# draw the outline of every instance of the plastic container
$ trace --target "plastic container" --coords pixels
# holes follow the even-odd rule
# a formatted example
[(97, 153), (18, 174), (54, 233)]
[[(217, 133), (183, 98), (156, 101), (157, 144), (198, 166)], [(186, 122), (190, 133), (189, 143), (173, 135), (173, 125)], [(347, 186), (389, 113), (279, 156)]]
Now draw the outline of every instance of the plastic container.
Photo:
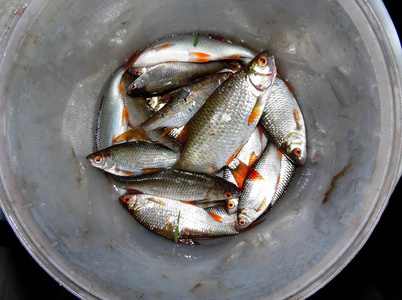
[[(43, 268), (75, 294), (83, 298), (120, 299), (147, 298), (246, 298), (293, 299), (307, 297), (335, 276), (361, 248), (375, 226), (401, 173), (401, 53), (398, 38), (381, 1), (278, 1), (211, 1), (127, 1), (119, 0), (79, 1), (33, 0), (19, 10), (21, 16), (3, 40), (0, 70), (0, 171), (2, 186), (0, 193), (2, 209), (23, 244)], [(245, 43), (257, 50), (269, 49), (276, 57), (280, 74), (290, 82), (304, 114), (307, 128), (310, 156), (305, 166), (299, 169), (286, 194), (260, 225), (240, 235), (204, 241), (198, 246), (179, 245), (151, 233), (136, 222), (118, 203), (118, 195), (104, 175), (86, 162), (85, 157), (93, 149), (95, 120), (102, 92), (109, 75), (135, 50), (167, 34), (199, 30), (219, 34)]]

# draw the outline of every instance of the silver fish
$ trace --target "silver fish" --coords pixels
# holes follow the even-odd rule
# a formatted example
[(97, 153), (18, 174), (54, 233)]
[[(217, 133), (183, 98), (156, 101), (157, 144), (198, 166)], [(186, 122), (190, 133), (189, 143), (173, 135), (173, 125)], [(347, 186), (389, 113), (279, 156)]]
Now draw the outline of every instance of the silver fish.
[(163, 63), (150, 67), (149, 68), (146, 73), (142, 74), (131, 83), (127, 91), (128, 95), (133, 96), (161, 93), (167, 91), (175, 89), (193, 82), (198, 78), (218, 72), (229, 71), (237, 71), (241, 66), (236, 62), (224, 62), (193, 63), (187, 62), (171, 62)]
[(271, 94), (263, 112), (260, 122), (260, 124), (266, 133), (269, 139), (292, 161), (297, 165), (302, 165), (305, 163), (307, 155), (306, 144), (306, 132), (304, 119), (299, 106), (295, 98), (282, 79), (277, 78), (273, 86)]
[(151, 44), (143, 51), (135, 62), (132, 67), (140, 67), (154, 65), (165, 62), (177, 61), (186, 62), (206, 62), (218, 60), (225, 60), (229, 59), (242, 60), (248, 63), (251, 59), (255, 57), (257, 53), (248, 48), (238, 44), (234, 44), (218, 36), (193, 33), (187, 34), (179, 34), (165, 37)]
[(222, 207), (216, 207), (205, 209), (189, 204), (167, 198), (154, 196), (143, 194), (128, 194), (120, 197), (119, 199), (121, 203), (133, 216), (138, 222), (150, 230), (157, 234), (178, 242), (188, 243), (188, 239), (194, 239), (215, 237), (220, 236), (233, 235), (238, 233), (235, 227), (236, 215), (228, 215)]
[(242, 192), (239, 198), (238, 213), (236, 228), (241, 230), (247, 227), (261, 215), (263, 214), (271, 202), (274, 196), (279, 179), (280, 169), (280, 159), (278, 151), (274, 144), (269, 142), (267, 145), (258, 161), (252, 166), (245, 180)]
[(211, 95), (200, 109), (187, 124), (182, 132), (180, 140), (184, 140), (180, 160), (174, 167), (182, 169), (199, 171), (209, 173), (218, 171), (229, 162), (236, 152), (247, 140), (255, 128), (259, 120), (276, 76), (276, 70), (274, 58), (265, 51), (258, 55), (245, 67), (230, 77)]
[(109, 86), (102, 100), (100, 109), (98, 115), (97, 125), (95, 137), (96, 147), (97, 150), (105, 149), (113, 144), (115, 138), (126, 131), (128, 122), (127, 117), (125, 117), (124, 110), (123, 94), (127, 89), (121, 85), (122, 78), (127, 68), (126, 66), (122, 66), (114, 73), (110, 81)]
[(118, 187), (129, 190), (136, 190), (146, 194), (150, 194), (182, 201), (208, 201), (225, 200), (235, 198), (240, 195), (240, 190), (234, 184), (230, 183), (219, 177), (207, 174), (195, 172), (191, 172), (174, 169), (167, 169), (148, 174), (126, 178), (115, 178), (112, 182)]
[(177, 160), (180, 154), (171, 149), (161, 145), (144, 142), (128, 142), (121, 144), (117, 144), (95, 152), (87, 156), (88, 161), (95, 167), (99, 168), (109, 173), (122, 176), (126, 176), (140, 174), (147, 172), (171, 167)]

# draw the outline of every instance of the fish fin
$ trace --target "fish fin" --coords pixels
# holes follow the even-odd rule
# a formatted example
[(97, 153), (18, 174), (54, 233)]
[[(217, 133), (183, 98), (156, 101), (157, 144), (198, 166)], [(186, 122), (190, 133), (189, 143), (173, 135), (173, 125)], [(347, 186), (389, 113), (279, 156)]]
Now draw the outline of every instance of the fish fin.
[(279, 158), (281, 162), (283, 154), (282, 151), (278, 150), (277, 150), (278, 152)]
[(156, 46), (151, 49), (154, 51), (159, 51), (164, 49), (169, 48), (173, 46), (174, 46), (174, 44), (168, 43), (169, 44), (164, 44)]
[(180, 238), (176, 241), (179, 243), (187, 245), (201, 245), (198, 242), (192, 239), (188, 238)]
[(148, 197), (148, 200), (163, 206), (166, 206), (166, 203), (160, 199), (158, 199), (154, 197)]
[(125, 107), (124, 109), (123, 107), (122, 118), (122, 122), (124, 125), (128, 124), (129, 116), (129, 110)]
[(301, 130), (301, 117), (299, 113), (296, 109), (293, 109), (293, 114), (296, 124), (296, 128), (297, 130)]
[(126, 194), (142, 194), (144, 193), (138, 190), (132, 189), (128, 189)]
[(260, 212), (261, 210), (265, 205), (267, 201), (267, 198), (265, 197), (258, 208), (257, 207), (256, 212)]
[(166, 128), (162, 134), (161, 133), (161, 137), (163, 137), (171, 132), (174, 128)]
[(224, 57), (225, 59), (230, 60), (239, 60), (241, 59), (241, 55), (237, 54), (233, 55), (231, 55)]
[(231, 156), (228, 160), (225, 165), (227, 166), (228, 165), (235, 159), (237, 155), (240, 151), (244, 145), (241, 145), (241, 146), (237, 148), (237, 149)]
[(222, 217), (219, 215), (210, 211), (208, 211), (208, 214), (216, 221), (220, 223), (222, 223)]
[(186, 124), (178, 135), (176, 139), (176, 140), (178, 143), (182, 144), (187, 140), (188, 134), (188, 128)]
[(218, 40), (224, 42), (226, 42), (232, 44), (232, 42), (228, 39), (224, 37), (217, 34), (209, 34), (208, 36), (213, 39)]
[(281, 178), (279, 173), (277, 180), (277, 183), (276, 184), (278, 185), (280, 181)]
[(261, 180), (265, 180), (264, 179), (260, 174), (259, 172), (254, 169), (250, 167), (249, 171), (247, 175), (247, 178), (253, 181)]
[(256, 119), (260, 117), (264, 108), (263, 101), (261, 101), (262, 97), (259, 97), (257, 100), (255, 105), (249, 117), (248, 121), (248, 125), (252, 124)]
[(201, 52), (190, 52), (191, 60), (191, 61), (196, 62), (209, 62), (211, 59), (209, 54)]
[(232, 174), (236, 181), (238, 187), (241, 188), (243, 187), (244, 181), (248, 173), (251, 168), (245, 163), (240, 160), (239, 161), (239, 165), (234, 169), (233, 170), (231, 169)]
[(139, 50), (137, 51), (131, 56), (127, 59), (126, 58), (126, 62), (122, 65), (127, 69), (131, 68), (134, 64), (135, 62), (138, 58), (142, 51)]
[(135, 127), (131, 129), (122, 134), (115, 138), (113, 139), (114, 143), (122, 142), (122, 141), (131, 139), (135, 138), (138, 141), (147, 141), (149, 140), (148, 135), (148, 133), (144, 131), (141, 127)]
[(130, 176), (136, 174), (135, 172), (129, 171), (124, 170), (116, 168), (115, 170), (120, 174), (124, 176)]
[(258, 160), (259, 156), (253, 151), (250, 155), (249, 164), (249, 166), (251, 166)]
[(156, 172), (161, 171), (167, 169), (165, 168), (143, 168), (142, 171), (147, 174)]

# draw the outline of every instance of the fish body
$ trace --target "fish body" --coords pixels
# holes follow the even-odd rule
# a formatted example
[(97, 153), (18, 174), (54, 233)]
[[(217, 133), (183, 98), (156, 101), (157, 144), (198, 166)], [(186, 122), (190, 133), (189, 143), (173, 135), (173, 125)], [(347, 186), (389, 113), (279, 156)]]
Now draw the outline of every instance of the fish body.
[(184, 126), (201, 107), (209, 96), (214, 92), (216, 88), (226, 80), (230, 76), (227, 72), (211, 76), (201, 81), (182, 88), (180, 89), (186, 92), (182, 95), (184, 93), (178, 93), (177, 97), (175, 97), (148, 120), (141, 124), (141, 128), (148, 132), (158, 128), (168, 127), (169, 128), (176, 128)]
[(183, 201), (207, 201), (226, 200), (238, 197), (240, 195), (240, 191), (234, 184), (230, 183), (219, 177), (207, 174), (195, 172), (191, 172), (174, 169), (167, 169), (147, 174), (126, 178), (117, 178), (112, 182), (117, 186), (129, 190), (136, 190), (146, 194), (150, 194), (162, 197), (168, 197), (172, 199)]
[(102, 100), (100, 109), (98, 115), (97, 126), (95, 136), (96, 150), (104, 149), (112, 145), (115, 138), (126, 131), (128, 121), (125, 115), (123, 97), (126, 92), (127, 87), (121, 84), (123, 76), (126, 70), (126, 66), (122, 66), (116, 71), (112, 77)]
[(126, 94), (123, 98), (124, 108), (126, 109), (128, 117), (128, 125), (134, 127), (138, 126), (154, 115), (155, 111), (151, 107), (148, 100), (144, 97), (131, 97)]
[(260, 158), (252, 167), (245, 180), (239, 200), (238, 209), (237, 229), (240, 230), (245, 228), (258, 218), (268, 208), (275, 193), (277, 185), (279, 181), (280, 169), (280, 159), (278, 151), (274, 144), (269, 142), (265, 148)]
[(183, 130), (186, 136), (184, 140), (180, 159), (175, 167), (182, 169), (211, 173), (218, 171), (229, 162), (235, 153), (247, 140), (255, 128), (258, 122), (276, 76), (276, 69), (273, 56), (268, 56), (268, 52), (264, 51), (258, 55), (245, 67), (234, 74), (218, 87), (188, 123)]
[(294, 175), (296, 170), (296, 166), (295, 165), (287, 156), (283, 155), (280, 154), (281, 165), (280, 174), (280, 178), (274, 195), (270, 204), (269, 203), (270, 207), (276, 205), (279, 200), (282, 196), (286, 190)]
[(143, 194), (130, 194), (119, 197), (121, 203), (132, 215), (138, 222), (150, 230), (157, 234), (172, 240), (180, 241), (188, 239), (207, 238), (220, 236), (233, 235), (238, 233), (235, 226), (236, 215), (228, 215), (222, 207), (216, 207), (205, 209), (191, 204), (185, 203), (167, 198), (154, 196)]
[(241, 45), (233, 44), (215, 36), (210, 36), (202, 34), (192, 33), (187, 34), (179, 34), (166, 37), (155, 42), (148, 46), (140, 55), (132, 67), (141, 67), (159, 64), (159, 63), (176, 61), (187, 62), (207, 62), (217, 60), (226, 60), (231, 59), (242, 60), (247, 62), (256, 56), (257, 53)]
[(260, 122), (261, 127), (262, 127), (270, 140), (292, 161), (297, 165), (302, 165), (305, 163), (307, 155), (306, 144), (306, 132), (304, 119), (299, 106), (295, 98), (283, 80), (277, 78), (272, 88), (272, 91), (268, 101), (264, 109)]
[(189, 62), (172, 62), (162, 63), (148, 68), (147, 72), (141, 75), (132, 82), (128, 88), (127, 93), (131, 96), (135, 96), (147, 94), (156, 94), (175, 89), (193, 82), (198, 78), (208, 75), (227, 70), (236, 71), (241, 67), (237, 62), (224, 62), (193, 63)]
[(95, 152), (87, 156), (88, 161), (95, 167), (99, 168), (109, 173), (122, 176), (137, 175), (142, 173), (171, 167), (177, 160), (179, 156), (179, 153), (169, 148), (162, 145), (145, 142), (126, 142), (128, 143), (117, 144)]

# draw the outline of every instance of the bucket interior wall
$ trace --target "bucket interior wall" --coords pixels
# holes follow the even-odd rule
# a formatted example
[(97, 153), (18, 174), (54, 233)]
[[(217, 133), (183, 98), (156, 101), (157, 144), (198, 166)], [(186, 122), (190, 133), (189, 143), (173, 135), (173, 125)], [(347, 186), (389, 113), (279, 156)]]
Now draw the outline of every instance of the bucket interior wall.
[[(385, 172), (386, 152), (390, 146), (383, 143), (390, 135), (381, 116), (384, 107), (379, 94), (379, 70), (373, 66), (381, 63), (381, 57), (374, 57), (357, 25), (339, 1), (286, 0), (258, 1), (213, 0), (195, 1), (117, 1), (57, 1), (48, 2), (32, 24), (20, 48), (8, 84), (6, 108), (7, 147), (13, 179), (18, 189), (14, 199), (22, 205), (31, 219), (26, 220), (30, 230), (42, 238), (50, 260), (68, 277), (98, 297), (124, 299), (142, 296), (146, 298), (195, 298), (236, 296), (247, 298), (271, 295), (282, 297), (291, 295), (328, 267), (332, 267), (337, 253), (342, 253), (361, 229), (363, 222), (369, 217)], [(199, 246), (180, 245), (151, 233), (132, 218), (118, 202), (118, 194), (103, 173), (89, 165), (85, 158), (93, 150), (96, 118), (103, 92), (110, 76), (134, 51), (168, 34), (194, 31), (218, 34), (247, 45), (257, 51), (267, 49), (275, 56), (279, 73), (289, 84), (298, 100), (306, 122), (309, 156), (306, 165), (299, 168), (282, 200), (263, 219), (261, 224), (236, 236), (201, 241)]]

